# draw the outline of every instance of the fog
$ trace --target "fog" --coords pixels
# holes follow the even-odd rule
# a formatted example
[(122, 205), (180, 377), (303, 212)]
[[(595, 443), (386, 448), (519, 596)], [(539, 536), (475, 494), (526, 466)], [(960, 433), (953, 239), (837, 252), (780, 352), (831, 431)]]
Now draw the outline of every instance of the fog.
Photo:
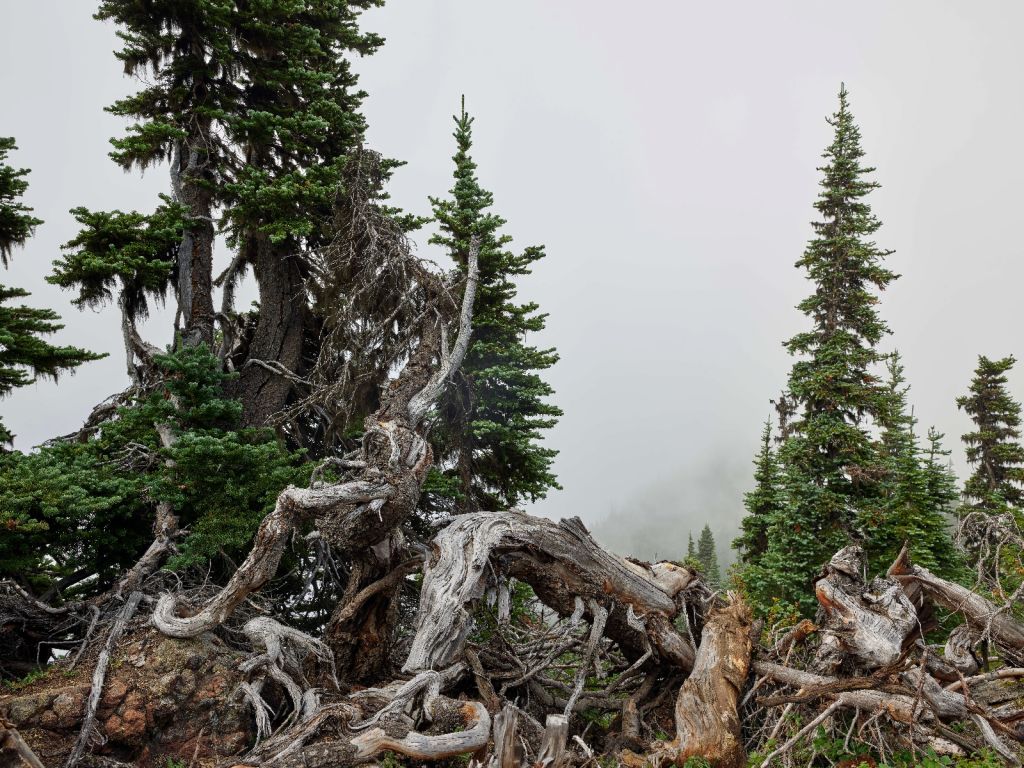
[[(883, 297), (880, 310), (895, 332), (884, 344), (902, 351), (920, 426), (938, 426), (963, 471), (959, 436), (968, 426), (953, 400), (966, 389), (977, 355), (1021, 354), (1022, 241), (1018, 233), (1023, 192), (1024, 52), (1018, 41), (1024, 9), (1019, 2), (920, 1), (671, 3), (526, 0), (398, 0), (365, 15), (364, 25), (389, 39), (378, 55), (359, 63), (373, 148), (406, 161), (390, 189), (397, 205), (426, 214), (428, 196), (450, 188), (451, 118), (463, 93), (476, 120), (475, 159), (517, 246), (544, 243), (549, 255), (521, 285), (521, 296), (550, 313), (547, 331), (530, 341), (557, 347), (563, 360), (547, 374), (565, 415), (546, 441), (560, 452), (555, 467), (563, 487), (531, 509), (554, 518), (578, 514), (611, 548), (641, 556), (681, 557), (687, 534), (710, 522), (724, 557), (739, 518), (761, 427), (792, 363), (780, 343), (807, 324), (794, 306), (809, 290), (795, 263), (810, 235), (818, 166), (840, 82), (846, 82), (869, 160), (883, 186), (871, 200), (883, 224), (877, 242), (896, 251), (888, 263), (903, 276)], [(126, 384), (116, 311), (80, 313), (42, 277), (75, 230), (69, 207), (150, 209), (167, 185), (165, 168), (126, 176), (105, 157), (120, 123), (101, 109), (133, 87), (113, 57), (114, 29), (89, 18), (92, 4), (74, 0), (5, 0), (0, 6), (1, 133), (19, 139), (14, 164), (33, 168), (27, 201), (46, 222), (3, 280), (33, 291), (32, 304), (56, 307), (69, 325), (55, 340), (111, 353), (60, 383), (25, 388), (0, 402), (0, 411), (22, 450), (77, 427), (94, 404)], [(146, 328), (155, 344), (169, 341), (169, 319), (158, 314)], [(1024, 370), (1012, 374), (1011, 391), (1024, 398)]]

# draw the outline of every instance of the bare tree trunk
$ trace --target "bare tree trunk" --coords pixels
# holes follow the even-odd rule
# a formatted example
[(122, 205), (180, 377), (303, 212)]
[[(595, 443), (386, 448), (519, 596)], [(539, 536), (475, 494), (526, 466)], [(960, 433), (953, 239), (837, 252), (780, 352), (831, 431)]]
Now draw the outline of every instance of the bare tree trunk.
[(172, 188), (175, 199), (186, 207), (190, 221), (181, 242), (177, 261), (178, 301), (183, 320), (182, 341), (186, 346), (205, 345), (212, 350), (215, 318), (212, 291), (212, 280), (214, 231), (210, 174), (207, 169), (206, 147), (209, 143), (210, 120), (206, 120), (187, 140), (176, 142), (171, 165)]

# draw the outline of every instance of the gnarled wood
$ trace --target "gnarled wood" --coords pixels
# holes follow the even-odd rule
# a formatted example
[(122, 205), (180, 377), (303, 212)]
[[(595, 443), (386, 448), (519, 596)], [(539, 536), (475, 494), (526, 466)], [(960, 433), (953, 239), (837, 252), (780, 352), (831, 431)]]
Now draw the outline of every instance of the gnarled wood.
[(820, 667), (828, 671), (835, 671), (846, 656), (850, 656), (862, 666), (873, 669), (889, 665), (899, 658), (909, 635), (917, 625), (916, 611), (896, 580), (879, 577), (864, 585), (865, 562), (864, 551), (856, 545), (839, 550), (826, 567), (826, 575), (816, 582), (815, 594), (824, 615), (820, 628), (822, 644), (818, 657)]
[(491, 728), (491, 718), (485, 707), (477, 702), (464, 702), (438, 697), (431, 707), (431, 716), (433, 721), (444, 721), (456, 717), (462, 729), (449, 733), (430, 735), (412, 731), (400, 737), (389, 734), (384, 728), (375, 727), (353, 738), (351, 742), (356, 748), (356, 760), (365, 759), (386, 750), (393, 751), (416, 760), (439, 760), (478, 751), (487, 745)]
[(751, 634), (753, 620), (751, 611), (740, 597), (734, 596), (728, 606), (713, 611), (705, 624), (693, 669), (680, 690), (675, 704), (676, 742), (678, 750), (676, 761), (681, 766), (691, 757), (703, 757), (713, 765), (728, 768), (743, 766), (746, 762), (738, 705), (749, 672), (753, 640)]
[(989, 637), (999, 646), (1016, 657), (1024, 657), (1024, 626), (1009, 616), (1007, 612), (983, 597), (964, 587), (936, 576), (926, 569), (912, 564), (908, 552), (905, 547), (888, 572), (907, 589), (920, 589), (930, 598), (948, 610), (961, 614), (980, 635)]
[(607, 634), (617, 640), (636, 644), (643, 635), (628, 623), (629, 613), (641, 618), (647, 638), (663, 658), (687, 669), (693, 666), (694, 651), (670, 623), (679, 611), (675, 596), (694, 576), (658, 580), (654, 571), (611, 555), (599, 547), (576, 517), (556, 523), (517, 511), (469, 514), (456, 520), (438, 534), (433, 543), (433, 553), (426, 564), (414, 639), (404, 669), (410, 671), (443, 667), (459, 658), (472, 624), (468, 608), (484, 594), (499, 560), (508, 573), (532, 586), (540, 600), (564, 616), (572, 614), (577, 596), (609, 606)]

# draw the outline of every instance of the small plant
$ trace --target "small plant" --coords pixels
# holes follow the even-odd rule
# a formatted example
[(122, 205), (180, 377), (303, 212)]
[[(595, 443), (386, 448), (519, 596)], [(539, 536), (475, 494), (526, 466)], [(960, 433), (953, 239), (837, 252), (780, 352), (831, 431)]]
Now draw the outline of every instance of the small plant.
[(21, 679), (4, 681), (3, 686), (5, 690), (12, 691), (16, 691), (24, 688), (46, 677), (50, 673), (50, 668), (39, 668), (29, 672)]

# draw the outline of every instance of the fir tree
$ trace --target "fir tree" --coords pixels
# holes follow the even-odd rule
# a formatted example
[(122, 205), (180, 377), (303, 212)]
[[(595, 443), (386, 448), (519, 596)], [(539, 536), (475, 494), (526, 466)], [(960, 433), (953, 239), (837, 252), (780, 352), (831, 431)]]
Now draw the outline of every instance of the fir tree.
[[(160, 272), (159, 294), (173, 283), (183, 325), (179, 337), (183, 343), (212, 346), (215, 339), (212, 270), (215, 227), (219, 223), (236, 255), (221, 279), (226, 289), (222, 315), (232, 318), (231, 286), (252, 266), (260, 295), (259, 313), (237, 319), (248, 327), (246, 343), (240, 353), (302, 373), (317, 339), (305, 289), (308, 273), (307, 252), (326, 243), (346, 157), (361, 143), (366, 125), (358, 110), (363, 98), (347, 56), (372, 54), (383, 39), (360, 31), (356, 23), (361, 10), (381, 4), (381, 0), (326, 0), (316, 3), (269, 0), (255, 6), (215, 0), (103, 0), (95, 17), (116, 22), (123, 45), (116, 55), (143, 84), (142, 89), (108, 107), (111, 113), (134, 121), (124, 136), (113, 140), (113, 159), (127, 170), (170, 161), (170, 194), (149, 223), (134, 214), (77, 212), (86, 227), (82, 234), (94, 240), (122, 238), (129, 224), (142, 234), (165, 227), (168, 212), (178, 213), (176, 239), (169, 251), (147, 252), (149, 287), (157, 279), (154, 273), (170, 254), (174, 267)], [(288, 379), (261, 366), (244, 366), (245, 358), (230, 361), (242, 373), (230, 388), (243, 401), (246, 424), (263, 425), (283, 407), (292, 388)], [(86, 250), (88, 262), (74, 262), (56, 276), (60, 284), (87, 290), (97, 274), (136, 282), (139, 273), (125, 267), (121, 249), (109, 253)], [(126, 300), (126, 312), (143, 305)]]
[(518, 303), (515, 278), (530, 274), (530, 266), (545, 255), (542, 247), (531, 247), (518, 254), (509, 250), (511, 238), (500, 231), (506, 221), (490, 211), (494, 196), (479, 184), (476, 165), (471, 156), (473, 120), (463, 109), (456, 119), (455, 181), (448, 198), (430, 198), (440, 231), (430, 242), (444, 246), (461, 271), (465, 269), (471, 238), (478, 237), (480, 280), (474, 309), (472, 341), (455, 386), (438, 409), (442, 418), (436, 428), (435, 450), (445, 475), (433, 481), (433, 489), (443, 488), (457, 497), (456, 510), (463, 511), (503, 509), (544, 497), (549, 489), (559, 487), (550, 467), (556, 451), (542, 446), (543, 432), (554, 425), (562, 410), (546, 401), (553, 391), (538, 373), (552, 366), (559, 358), (553, 349), (539, 349), (526, 343), (526, 335), (544, 330), (546, 317), (535, 303)]
[[(31, 294), (22, 289), (0, 285), (0, 398), (7, 396), (13, 389), (29, 385), (41, 377), (55, 379), (62, 373), (73, 369), (85, 362), (103, 357), (78, 348), (53, 346), (42, 339), (63, 328), (55, 311), (10, 304), (12, 300), (23, 299)], [(15, 169), (6, 162), (8, 153), (16, 148), (14, 138), (0, 138), (0, 261), (6, 268), (15, 247), (23, 245), (41, 221), (31, 215), (32, 209), (22, 203), (21, 199), (28, 185), (24, 177), (30, 172), (26, 169)], [(0, 421), (0, 446), (12, 443), (13, 436)]]
[[(13, 577), (41, 588), (77, 573), (98, 578), (81, 588), (92, 594), (103, 590), (125, 568), (133, 564), (152, 541), (153, 509), (161, 500), (171, 503), (186, 532), (172, 567), (198, 566), (221, 565), (244, 558), (260, 520), (272, 509), (278, 493), (288, 484), (308, 482), (310, 468), (301, 455), (284, 450), (271, 430), (240, 429), (241, 405), (223, 396), (224, 375), (215, 356), (206, 347), (189, 347), (156, 359), (162, 377), (151, 391), (139, 391), (101, 428), (72, 441), (55, 441), (30, 454), (9, 453), (0, 473), (0, 528), (8, 534), (0, 540), (0, 577)], [(164, 446), (152, 425), (162, 423), (176, 436), (172, 446)]]
[(881, 225), (864, 198), (879, 185), (867, 177), (874, 169), (861, 164), (860, 129), (855, 125), (844, 86), (839, 92), (839, 109), (828, 122), (834, 127), (834, 139), (824, 154), (822, 188), (815, 206), (822, 219), (813, 223), (815, 234), (798, 263), (814, 285), (814, 292), (798, 306), (811, 321), (811, 329), (796, 335), (784, 345), (797, 358), (789, 377), (788, 391), (798, 411), (779, 454), (785, 469), (789, 513), (768, 533), (769, 545), (763, 561), (768, 593), (813, 611), (812, 578), (835, 551), (849, 543), (860, 510), (876, 495), (877, 459), (875, 447), (867, 430), (869, 419), (878, 417), (886, 398), (871, 371), (881, 358), (877, 346), (889, 329), (876, 313), (877, 295), (897, 276), (882, 265), (889, 252), (879, 249), (871, 238)]
[(971, 417), (976, 429), (962, 436), (966, 449), (967, 460), (976, 469), (964, 486), (963, 493), (967, 508), (997, 513), (1003, 511), (1007, 505), (1019, 509), (1024, 501), (1024, 449), (1020, 442), (1020, 404), (1011, 397), (1007, 390), (1007, 373), (1016, 362), (1012, 356), (996, 361), (981, 355), (968, 394), (957, 399), (957, 405)]
[(933, 430), (929, 430), (929, 446), (927, 454), (921, 450), (914, 429), (916, 422), (907, 404), (907, 386), (899, 353), (894, 353), (887, 359), (888, 379), (886, 383), (887, 404), (881, 419), (879, 499), (863, 512), (860, 525), (864, 533), (869, 563), (880, 568), (893, 561), (905, 543), (909, 544), (914, 562), (947, 577), (958, 573), (958, 559), (950, 534), (948, 519), (949, 503), (949, 479), (937, 462), (942, 454), (940, 438)]
[(698, 541), (696, 557), (700, 565), (700, 569), (706, 581), (711, 587), (716, 588), (720, 585), (721, 579), (715, 542), (710, 526), (706, 524), (702, 530)]
[(692, 536), (692, 532), (688, 532), (687, 560), (696, 560), (696, 550), (694, 541)]
[(758, 564), (768, 548), (768, 531), (774, 520), (785, 515), (787, 507), (783, 487), (782, 471), (772, 446), (771, 425), (769, 420), (762, 430), (762, 446), (755, 460), (755, 489), (744, 495), (744, 503), (747, 513), (741, 523), (741, 534), (733, 543), (733, 547), (739, 551), (739, 560), (743, 567)]

